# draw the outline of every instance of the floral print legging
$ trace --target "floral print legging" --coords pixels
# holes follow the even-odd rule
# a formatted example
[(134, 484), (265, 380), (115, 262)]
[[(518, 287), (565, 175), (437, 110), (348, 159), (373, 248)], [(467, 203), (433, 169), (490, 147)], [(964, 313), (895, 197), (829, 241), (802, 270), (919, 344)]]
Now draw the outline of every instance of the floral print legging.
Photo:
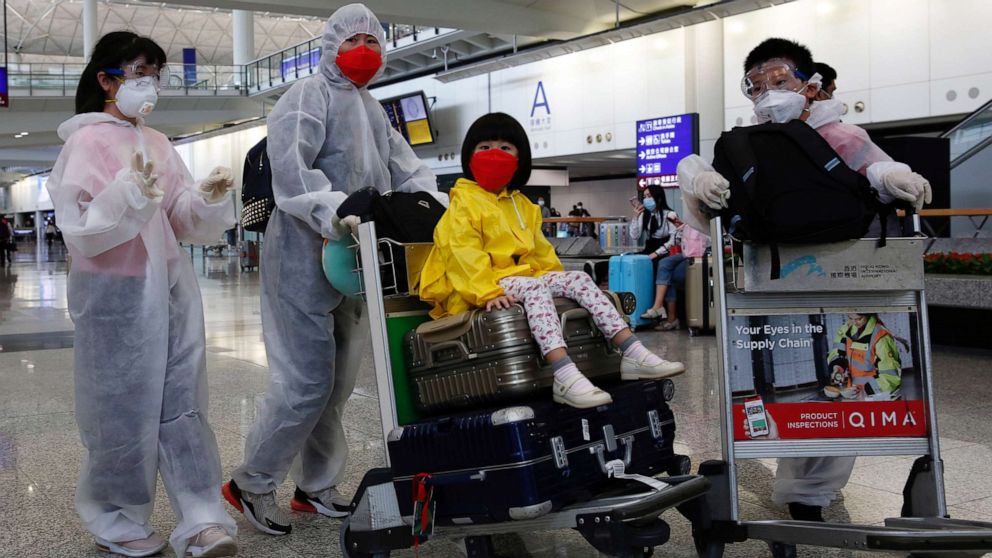
[(506, 277), (498, 281), (506, 295), (514, 297), (524, 306), (531, 331), (544, 355), (557, 348), (565, 347), (560, 321), (553, 301), (553, 297), (566, 297), (572, 299), (589, 311), (596, 325), (607, 339), (611, 339), (618, 333), (628, 327), (614, 305), (587, 273), (576, 271), (569, 272), (549, 272), (537, 278), (514, 276)]

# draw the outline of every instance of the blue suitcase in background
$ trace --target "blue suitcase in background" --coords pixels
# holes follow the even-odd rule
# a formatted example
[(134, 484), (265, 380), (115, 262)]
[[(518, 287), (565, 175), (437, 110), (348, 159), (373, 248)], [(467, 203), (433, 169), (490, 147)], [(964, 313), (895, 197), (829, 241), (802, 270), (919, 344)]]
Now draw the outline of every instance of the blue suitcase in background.
[(623, 487), (626, 481), (608, 478), (601, 464), (618, 459), (626, 461), (626, 472), (650, 476), (665, 472), (671, 475), (686, 474), (690, 465), (688, 458), (674, 453), (675, 420), (667, 401), (672, 398), (674, 386), (670, 380), (626, 382), (608, 389), (615, 403), (591, 409), (578, 409), (553, 403), (549, 395), (524, 405), (436, 418), (396, 428), (387, 439), (393, 479), (402, 516), (412, 514), (414, 478), (421, 474), (430, 474), (436, 506), (435, 520), (438, 525), (486, 523), (535, 518), (575, 502), (587, 501), (605, 489)]
[(641, 315), (653, 305), (655, 294), (654, 267), (651, 260), (647, 255), (637, 254), (626, 254), (609, 258), (609, 290), (616, 292), (624, 291), (633, 293), (636, 299), (636, 308), (629, 316), (631, 326), (636, 327), (654, 323), (650, 320), (642, 319)]

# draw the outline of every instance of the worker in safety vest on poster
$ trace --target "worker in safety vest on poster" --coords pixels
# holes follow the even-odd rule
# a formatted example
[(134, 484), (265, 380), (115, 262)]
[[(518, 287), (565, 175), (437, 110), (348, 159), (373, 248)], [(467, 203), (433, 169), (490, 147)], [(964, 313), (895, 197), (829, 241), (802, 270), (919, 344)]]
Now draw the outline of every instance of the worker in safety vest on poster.
[(901, 360), (898, 346), (895, 338), (876, 314), (848, 314), (848, 320), (835, 334), (834, 341), (838, 346), (828, 356), (829, 365), (832, 371), (831, 384), (824, 388), (825, 395), (832, 398), (842, 397), (846, 399), (896, 399), (901, 382)]

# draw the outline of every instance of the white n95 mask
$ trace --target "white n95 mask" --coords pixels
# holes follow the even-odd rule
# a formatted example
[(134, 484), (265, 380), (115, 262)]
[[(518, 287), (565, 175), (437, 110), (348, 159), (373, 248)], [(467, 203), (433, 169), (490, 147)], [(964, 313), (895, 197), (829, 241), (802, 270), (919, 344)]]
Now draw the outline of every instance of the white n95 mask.
[(147, 116), (154, 110), (158, 97), (156, 78), (149, 76), (125, 80), (119, 89), (116, 96), (116, 105), (122, 114), (130, 118), (134, 118)]
[(767, 90), (756, 99), (753, 111), (760, 123), (770, 122), (783, 123), (799, 118), (807, 102), (806, 96), (793, 91)]

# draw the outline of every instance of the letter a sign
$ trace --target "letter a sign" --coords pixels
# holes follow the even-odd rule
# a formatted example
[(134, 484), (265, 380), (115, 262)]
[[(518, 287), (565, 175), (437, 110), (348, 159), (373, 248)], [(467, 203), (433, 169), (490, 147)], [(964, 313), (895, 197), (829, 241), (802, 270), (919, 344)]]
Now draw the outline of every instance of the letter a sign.
[(538, 81), (537, 87), (535, 93), (530, 116), (533, 118), (538, 107), (544, 107), (547, 115), (550, 115), (550, 108), (542, 81)]

